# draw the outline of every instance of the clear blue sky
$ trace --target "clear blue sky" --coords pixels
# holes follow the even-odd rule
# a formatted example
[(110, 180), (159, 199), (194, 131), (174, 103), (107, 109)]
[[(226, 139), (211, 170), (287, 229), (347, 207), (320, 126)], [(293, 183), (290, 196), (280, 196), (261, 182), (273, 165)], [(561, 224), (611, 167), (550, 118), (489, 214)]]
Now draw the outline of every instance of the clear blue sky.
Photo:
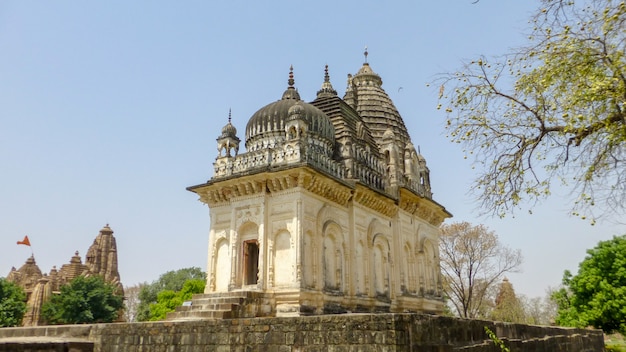
[(419, 145), (430, 166), (434, 198), (456, 216), (451, 220), (483, 223), (495, 230), (506, 245), (521, 249), (525, 258), (523, 273), (509, 276), (517, 292), (541, 297), (548, 286), (558, 286), (564, 269), (575, 270), (587, 250), (599, 241), (626, 232), (623, 225), (604, 223), (592, 227), (585, 222), (568, 216), (565, 198), (555, 197), (531, 215), (502, 219), (479, 217), (467, 192), (475, 175), (460, 148), (446, 140), (443, 125), (446, 116), (436, 110), (437, 90), (426, 86), (437, 74), (459, 68), (461, 61), (481, 54), (496, 55), (523, 43), (528, 16), (540, 1), (483, 0), (473, 5), (471, 0), (412, 1), (246, 1), (98, 1), (0, 1), (0, 276), (6, 276), (13, 265), (19, 268), (30, 255), (28, 247), (15, 245), (25, 234), (30, 237), (37, 262), (44, 272), (68, 262), (76, 249), (83, 256), (100, 229), (109, 222), (117, 239), (122, 282), (126, 285), (152, 281), (165, 271), (194, 266), (206, 269), (209, 211), (185, 187), (205, 182), (212, 176), (217, 137), (230, 109), (241, 139), (248, 119), (258, 108), (278, 99), (287, 85), (289, 65), (294, 65), (296, 85), (304, 100), (311, 101), (322, 83), (324, 65), (329, 64), (332, 84), (343, 96), (347, 73), (356, 73), (363, 62), (363, 46), (369, 46), (369, 61), (403, 117), (415, 145)]

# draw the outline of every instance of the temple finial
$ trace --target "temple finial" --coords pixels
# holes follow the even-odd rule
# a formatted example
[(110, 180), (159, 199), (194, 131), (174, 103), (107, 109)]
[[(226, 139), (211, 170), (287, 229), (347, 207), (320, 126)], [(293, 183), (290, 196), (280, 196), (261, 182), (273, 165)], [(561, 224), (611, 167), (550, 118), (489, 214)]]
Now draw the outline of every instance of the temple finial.
[(368, 49), (366, 45), (365, 47), (364, 55), (365, 59), (365, 63), (367, 63), (368, 51)]
[(231, 108), (229, 108), (228, 122), (230, 125), (231, 121)]
[(336, 96), (337, 94), (336, 89), (335, 91), (330, 82), (330, 81), (328, 65), (326, 63), (324, 72), (324, 81), (323, 81), (321, 89), (317, 92), (317, 96), (319, 97), (326, 96)]
[(293, 69), (293, 65), (291, 65), (290, 68), (290, 70), (288, 84), (290, 88), (293, 88), (294, 86), (295, 81), (294, 80)]
[(329, 76), (328, 65), (327, 63), (325, 66), (325, 71), (324, 82), (330, 82)]

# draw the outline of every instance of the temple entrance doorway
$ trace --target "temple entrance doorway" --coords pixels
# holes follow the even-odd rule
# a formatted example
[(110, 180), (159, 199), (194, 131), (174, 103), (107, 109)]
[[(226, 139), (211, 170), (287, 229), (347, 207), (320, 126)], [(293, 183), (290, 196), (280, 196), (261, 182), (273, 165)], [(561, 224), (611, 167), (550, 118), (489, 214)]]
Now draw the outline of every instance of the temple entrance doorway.
[(254, 240), (250, 240), (248, 241), (244, 241), (243, 246), (244, 256), (243, 269), (243, 273), (244, 285), (253, 285), (257, 284), (258, 276), (259, 249), (258, 241)]

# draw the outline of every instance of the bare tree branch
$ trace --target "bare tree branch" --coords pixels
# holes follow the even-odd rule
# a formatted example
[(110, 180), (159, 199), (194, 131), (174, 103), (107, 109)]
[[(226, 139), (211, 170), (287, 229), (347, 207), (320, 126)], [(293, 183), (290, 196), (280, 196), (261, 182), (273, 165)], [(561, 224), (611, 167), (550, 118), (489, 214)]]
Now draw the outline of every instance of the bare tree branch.
[(521, 265), (522, 259), (521, 253), (510, 249), (502, 245), (498, 240), (494, 232), (490, 231), (483, 225), (473, 226), (466, 222), (441, 226), (440, 249), (441, 266), (444, 284), (444, 291), (454, 306), (459, 316), (467, 318), (485, 317), (487, 312), (490, 293), (505, 273), (517, 271)]
[(602, 213), (619, 217), (626, 209), (626, 8), (625, 3), (605, 0), (578, 3), (558, 0), (543, 0), (541, 8), (531, 20), (530, 45), (490, 62), (485, 56), (469, 62), (456, 72), (442, 75), (439, 81), (448, 94), (442, 95), (439, 107), (448, 112), (447, 131), (450, 140), (463, 146), (467, 152), (474, 155), (477, 169), (481, 170), (473, 188), (483, 212), (503, 216), (518, 209), (523, 202), (531, 206), (549, 196), (554, 182), (560, 182), (571, 190), (572, 214), (596, 218)]

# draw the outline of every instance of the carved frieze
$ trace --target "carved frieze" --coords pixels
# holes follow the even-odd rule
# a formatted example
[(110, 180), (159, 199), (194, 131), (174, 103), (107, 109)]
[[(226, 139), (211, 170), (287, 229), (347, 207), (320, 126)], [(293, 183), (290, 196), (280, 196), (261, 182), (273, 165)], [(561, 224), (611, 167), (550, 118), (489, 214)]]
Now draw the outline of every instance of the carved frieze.
[(394, 200), (382, 195), (379, 193), (371, 191), (369, 188), (358, 185), (357, 186), (354, 192), (354, 202), (371, 209), (376, 211), (388, 217), (394, 217), (397, 211)]
[(447, 218), (453, 216), (443, 208), (443, 207), (431, 200), (420, 196), (406, 189), (401, 189), (400, 192), (399, 207), (405, 211), (418, 217), (426, 221), (430, 224), (437, 227)]
[(303, 171), (298, 176), (298, 183), (300, 186), (308, 191), (320, 196), (333, 202), (346, 207), (352, 195), (350, 188), (335, 181), (327, 177), (314, 172), (308, 171), (310, 172)]

